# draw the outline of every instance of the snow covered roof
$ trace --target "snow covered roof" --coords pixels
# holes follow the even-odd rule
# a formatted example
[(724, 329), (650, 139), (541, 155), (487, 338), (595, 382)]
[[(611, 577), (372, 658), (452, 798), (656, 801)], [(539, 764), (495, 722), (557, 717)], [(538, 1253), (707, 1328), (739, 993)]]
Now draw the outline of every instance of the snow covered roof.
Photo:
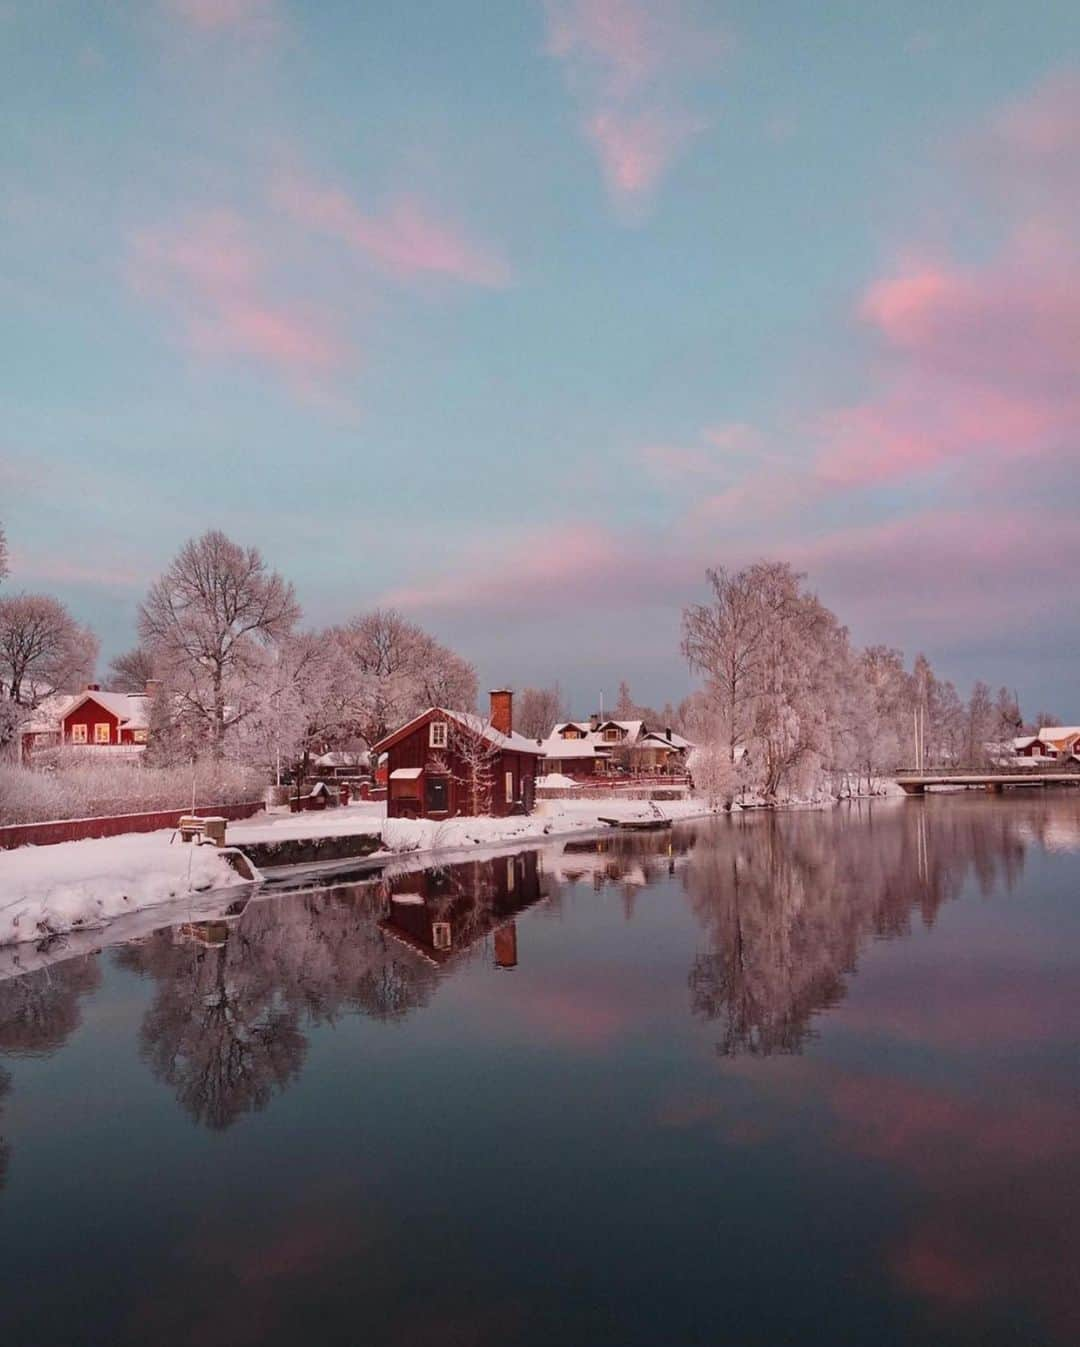
[[(1038, 736), (1022, 736), (1018, 737), (1014, 737), (1011, 742), (1014, 750), (1020, 750), (1029, 747), (1038, 741)], [(1004, 746), (995, 745), (986, 745), (987, 748), (999, 748)]]
[(669, 738), (667, 731), (650, 731), (644, 735), (641, 744), (652, 746), (659, 746), (681, 750), (688, 749), (694, 746), (686, 739), (672, 731)]
[(130, 728), (149, 728), (149, 699), (145, 693), (136, 694), (109, 692), (98, 690), (87, 690), (73, 698), (59, 718), (63, 721), (87, 701), (94, 702), (116, 717), (120, 723)]
[(21, 728), (23, 733), (43, 733), (58, 732), (60, 719), (76, 698), (71, 694), (57, 693), (44, 699), (30, 713)]
[(390, 773), (390, 780), (417, 780), (422, 774), (422, 768), (415, 767), (413, 768), (399, 768)]
[(557, 735), (553, 735), (541, 742), (540, 750), (547, 758), (558, 759), (610, 757), (611, 745), (605, 745), (598, 741), (594, 735), (583, 739), (562, 739)]
[(1041, 727), (1038, 731), (1036, 737), (1043, 742), (1058, 744), (1080, 736), (1080, 726), (1061, 726), (1057, 727)]
[(330, 751), (314, 759), (314, 765), (318, 767), (332, 767), (365, 766), (369, 761), (369, 756), (366, 752)]

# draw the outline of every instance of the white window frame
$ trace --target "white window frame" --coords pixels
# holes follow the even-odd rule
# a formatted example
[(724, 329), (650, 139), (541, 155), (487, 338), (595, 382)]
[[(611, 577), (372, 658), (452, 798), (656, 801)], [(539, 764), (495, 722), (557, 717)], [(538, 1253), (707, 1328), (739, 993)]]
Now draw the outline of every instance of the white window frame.
[(110, 744), (112, 740), (112, 728), (110, 723), (106, 722), (95, 722), (94, 727), (94, 743), (98, 745)]
[(88, 726), (84, 723), (77, 723), (70, 726), (71, 742), (74, 744), (88, 744)]
[(441, 951), (449, 951), (452, 947), (452, 938), (451, 923), (444, 921), (434, 921), (432, 925), (432, 944), (435, 949)]
[(448, 746), (448, 724), (444, 721), (432, 721), (429, 725), (429, 747), (445, 750)]
[(505, 795), (507, 804), (512, 804), (514, 801), (514, 773), (510, 771), (505, 772)]
[(144, 744), (148, 742), (148, 730), (144, 729), (135, 729), (133, 732), (133, 741), (137, 744)]

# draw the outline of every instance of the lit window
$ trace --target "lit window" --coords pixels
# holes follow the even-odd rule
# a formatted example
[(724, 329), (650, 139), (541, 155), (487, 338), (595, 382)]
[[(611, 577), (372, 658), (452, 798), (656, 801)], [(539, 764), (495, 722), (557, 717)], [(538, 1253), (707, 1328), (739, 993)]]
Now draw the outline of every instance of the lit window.
[(614, 728), (609, 728), (605, 730), (604, 735), (605, 741), (611, 742), (619, 740), (619, 731)]
[(71, 742), (75, 744), (86, 744), (88, 741), (88, 728), (86, 724), (75, 724), (71, 726)]
[(430, 747), (442, 749), (446, 748), (448, 735), (448, 727), (446, 722), (434, 721), (430, 723), (429, 743)]
[(148, 731), (145, 729), (137, 729), (133, 731), (133, 741), (137, 744), (144, 744), (148, 742)]
[(111, 727), (109, 723), (95, 723), (94, 732), (94, 740), (96, 744), (109, 744), (111, 741)]

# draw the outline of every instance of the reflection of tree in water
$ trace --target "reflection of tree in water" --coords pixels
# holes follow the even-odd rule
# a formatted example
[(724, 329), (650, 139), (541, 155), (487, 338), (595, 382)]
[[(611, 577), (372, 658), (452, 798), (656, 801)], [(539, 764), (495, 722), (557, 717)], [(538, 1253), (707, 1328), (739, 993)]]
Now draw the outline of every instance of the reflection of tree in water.
[(259, 1110), (297, 1077), (307, 1052), (303, 1024), (330, 1022), (344, 1011), (355, 1011), (381, 1019), (396, 1019), (428, 1001), (432, 988), (432, 971), (417, 967), (377, 933), (372, 908), (373, 896), (356, 889), (340, 889), (250, 905), (229, 930), (227, 940), (215, 947), (205, 947), (165, 930), (119, 952), (121, 965), (157, 981), (156, 995), (141, 1028), (142, 1049), (156, 1076), (172, 1087), (190, 1116), (214, 1129), (226, 1129), (247, 1112)]
[[(46, 1056), (62, 1047), (81, 1022), (80, 998), (98, 988), (100, 971), (97, 955), (88, 955), (0, 981), (0, 1053), (16, 1056)], [(10, 1145), (0, 1133), (0, 1189), (4, 1186), (11, 1155)], [(11, 1075), (0, 1066), (0, 1118), (3, 1112), (3, 1102), (11, 1087)]]
[(81, 1020), (80, 998), (98, 989), (100, 981), (100, 969), (97, 955), (85, 955), (0, 981), (0, 1053), (30, 1056), (47, 1055), (59, 1049), (77, 1028)]
[(1013, 812), (978, 813), (975, 809), (897, 804), (859, 813), (850, 811), (756, 816), (735, 820), (729, 840), (694, 850), (683, 880), (709, 938), (710, 951), (697, 956), (688, 978), (693, 1013), (722, 1027), (717, 1047), (722, 1055), (798, 1052), (812, 1035), (812, 1016), (842, 1000), (862, 946), (870, 939), (905, 934), (916, 910), (925, 924), (932, 924), (942, 903), (958, 895), (969, 874), (974, 874), (981, 893), (989, 893), (1001, 879), (1011, 890), (1023, 864), (1026, 810), (1010, 801)]
[[(0, 1133), (0, 1191), (4, 1187), (10, 1156), (10, 1147), (2, 1133)], [(0, 1120), (2, 1120), (4, 1099), (10, 1089), (11, 1079), (10, 1075), (4, 1068), (0, 1067)]]

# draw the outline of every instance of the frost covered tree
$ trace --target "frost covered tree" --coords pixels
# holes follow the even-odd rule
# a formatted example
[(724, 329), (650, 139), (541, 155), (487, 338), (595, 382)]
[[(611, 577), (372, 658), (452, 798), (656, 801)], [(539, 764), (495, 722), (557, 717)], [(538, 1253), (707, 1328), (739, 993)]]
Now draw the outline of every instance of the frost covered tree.
[(143, 691), (149, 681), (157, 678), (153, 653), (147, 647), (140, 645), (112, 659), (109, 668), (109, 685), (112, 690), (135, 693)]
[(496, 769), (499, 752), (498, 741), (492, 734), (491, 722), (482, 722), (477, 718), (475, 728), (470, 729), (455, 721), (451, 722), (450, 741), (458, 766), (456, 780), (464, 789), (471, 803), (473, 814), (489, 817), (492, 813), (497, 786)]
[(74, 619), (62, 603), (48, 595), (20, 594), (0, 601), (0, 692), (13, 702), (32, 707), (55, 692), (74, 687), (90, 678), (97, 661), (98, 643), (93, 633)]
[(474, 667), (396, 610), (377, 610), (355, 618), (332, 632), (344, 655), (343, 676), (347, 679), (354, 723), (358, 734), (369, 744), (432, 705), (468, 712), (475, 707), (478, 685)]
[(559, 685), (555, 683), (549, 687), (543, 688), (527, 687), (517, 697), (514, 710), (515, 729), (527, 738), (544, 739), (556, 724), (567, 718), (566, 703)]
[(966, 765), (974, 767), (983, 765), (987, 762), (988, 745), (994, 742), (997, 723), (990, 687), (982, 680), (975, 681), (966, 709), (965, 746), (964, 758)]
[(726, 746), (721, 740), (713, 735), (690, 752), (687, 765), (696, 792), (705, 798), (710, 808), (717, 809), (730, 806), (738, 794), (741, 785), (736, 765), (731, 762)]
[(766, 635), (766, 615), (757, 588), (764, 576), (765, 566), (756, 566), (733, 574), (722, 567), (705, 572), (713, 595), (708, 603), (689, 605), (682, 614), (682, 651), (692, 669), (702, 674), (711, 711), (717, 718), (733, 764), (750, 736)]
[(223, 756), (227, 732), (247, 717), (258, 703), (260, 682), (267, 668), (267, 648), (289, 636), (301, 613), (291, 584), (269, 569), (257, 548), (239, 546), (216, 529), (186, 543), (140, 605), (138, 622), (140, 639), (175, 691), (185, 713), (204, 726), (206, 738), (215, 756)]
[(0, 583), (6, 578), (9, 572), (9, 563), (8, 550), (5, 532), (2, 524), (0, 524)]
[(761, 562), (735, 574), (720, 570), (706, 572), (713, 593), (710, 603), (692, 605), (683, 612), (683, 651), (693, 669), (705, 674), (707, 703), (732, 764), (744, 749), (754, 785), (769, 798), (791, 787), (814, 789), (835, 757), (836, 709), (851, 657), (846, 630), (803, 582), (804, 578), (785, 563)]

